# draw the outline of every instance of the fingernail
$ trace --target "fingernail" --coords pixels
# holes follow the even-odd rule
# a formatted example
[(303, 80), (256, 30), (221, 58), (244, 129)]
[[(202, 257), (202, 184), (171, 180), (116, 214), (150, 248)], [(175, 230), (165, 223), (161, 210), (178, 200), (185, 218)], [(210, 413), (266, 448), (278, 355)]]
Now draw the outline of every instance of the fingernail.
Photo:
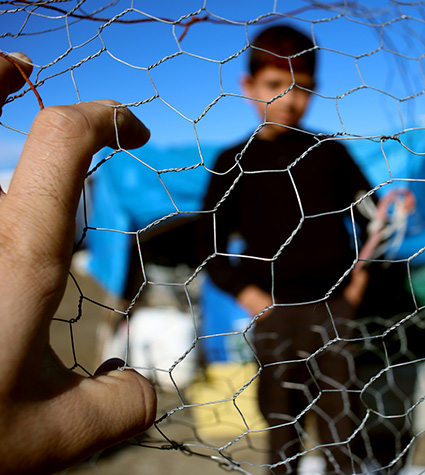
[(14, 53), (9, 53), (9, 56), (13, 57), (17, 59), (19, 59), (23, 61), (31, 63), (31, 61), (29, 57), (25, 54), (21, 52), (12, 52)]
[(94, 376), (100, 375), (117, 369), (125, 366), (125, 362), (122, 359), (118, 358), (110, 358), (101, 364), (97, 369), (94, 374)]

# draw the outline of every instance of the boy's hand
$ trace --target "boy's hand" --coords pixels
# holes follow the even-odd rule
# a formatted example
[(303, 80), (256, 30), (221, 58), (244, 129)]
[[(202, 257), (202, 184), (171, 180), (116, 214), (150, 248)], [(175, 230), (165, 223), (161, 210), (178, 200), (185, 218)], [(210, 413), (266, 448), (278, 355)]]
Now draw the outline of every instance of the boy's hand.
[[(35, 119), (7, 194), (0, 193), (0, 462), (2, 473), (49, 473), (58, 471), (78, 462), (93, 453), (144, 431), (154, 422), (156, 407), (156, 396), (149, 382), (133, 370), (113, 371), (86, 378), (66, 369), (49, 346), (49, 329), (51, 320), (63, 296), (72, 254), (76, 210), (85, 176), (93, 154), (103, 147), (116, 143), (116, 136), (123, 148), (139, 147), (149, 139), (149, 133), (142, 123), (125, 108), (114, 108), (115, 102), (105, 101), (43, 109)], [(0, 97), (2, 106), (8, 94), (19, 89), (24, 81), (15, 67), (4, 58), (0, 58)], [(31, 66), (18, 60), (27, 74), (31, 72)]]
[(366, 269), (360, 268), (354, 268), (351, 275), (351, 281), (346, 287), (343, 292), (344, 297), (352, 307), (357, 308), (361, 305), (367, 286), (369, 282), (369, 275)]
[[(270, 307), (273, 303), (271, 295), (266, 292), (259, 287), (255, 285), (248, 285), (238, 294), (237, 298), (238, 302), (254, 316), (264, 311), (265, 308)], [(262, 319), (266, 317), (269, 311), (267, 311), (258, 318)]]

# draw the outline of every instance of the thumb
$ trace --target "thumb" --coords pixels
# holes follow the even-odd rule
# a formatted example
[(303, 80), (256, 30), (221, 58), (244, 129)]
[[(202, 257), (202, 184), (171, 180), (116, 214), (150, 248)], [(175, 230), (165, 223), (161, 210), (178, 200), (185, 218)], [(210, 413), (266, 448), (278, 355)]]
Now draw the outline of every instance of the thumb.
[[(150, 382), (134, 370), (121, 370), (117, 369), (88, 378), (66, 370), (59, 379), (65, 384), (60, 390), (56, 389), (47, 399), (31, 398), (33, 403), (18, 407), (18, 412), (11, 410), (12, 424), (8, 425), (6, 441), (0, 445), (1, 473), (36, 473), (50, 474), (64, 470), (86, 459), (97, 452), (131, 438), (144, 432), (153, 424), (156, 414), (156, 394)], [(8, 453), (21, 451), (21, 458), (8, 460)], [(54, 371), (52, 364), (49, 370)]]
[[(69, 466), (70, 462), (74, 464), (99, 451), (141, 434), (154, 424), (156, 414), (157, 400), (155, 390), (148, 380), (135, 371), (130, 369), (123, 370), (117, 369), (106, 373), (98, 374), (90, 378), (84, 378), (76, 388), (68, 393), (69, 400), (65, 403), (67, 408), (73, 408), (68, 412), (62, 411), (61, 426), (64, 431), (66, 424), (71, 440), (65, 441), (61, 447), (57, 447), (65, 466)], [(68, 420), (64, 421), (65, 413)]]
[[(92, 437), (94, 446), (98, 443), (104, 448), (140, 434), (148, 429), (154, 422), (156, 416), (157, 400), (156, 393), (150, 382), (136, 371), (131, 369), (116, 369), (111, 371), (106, 369), (107, 372), (98, 373), (92, 378), (85, 379), (80, 389), (85, 392), (84, 400), (90, 401), (95, 409), (94, 420), (93, 432), (88, 430), (87, 437)], [(87, 439), (88, 445), (92, 443)]]

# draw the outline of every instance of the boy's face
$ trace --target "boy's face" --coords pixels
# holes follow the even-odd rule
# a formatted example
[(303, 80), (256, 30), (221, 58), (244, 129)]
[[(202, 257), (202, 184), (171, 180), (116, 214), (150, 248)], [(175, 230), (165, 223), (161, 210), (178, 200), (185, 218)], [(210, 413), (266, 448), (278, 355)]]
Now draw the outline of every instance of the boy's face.
[[(310, 93), (295, 86), (284, 95), (270, 102), (273, 98), (282, 94), (293, 84), (292, 73), (288, 70), (271, 65), (269, 65), (256, 72), (254, 76), (247, 76), (243, 79), (242, 86), (245, 94), (250, 97), (258, 100), (253, 102), (261, 120), (291, 127), (297, 127), (299, 122), (305, 111), (309, 103)], [(263, 139), (272, 140), (279, 135), (288, 131), (287, 127), (282, 127), (278, 125), (270, 124), (261, 129), (260, 135)], [(310, 74), (299, 72), (294, 72), (295, 84), (310, 90), (314, 88), (314, 81)]]

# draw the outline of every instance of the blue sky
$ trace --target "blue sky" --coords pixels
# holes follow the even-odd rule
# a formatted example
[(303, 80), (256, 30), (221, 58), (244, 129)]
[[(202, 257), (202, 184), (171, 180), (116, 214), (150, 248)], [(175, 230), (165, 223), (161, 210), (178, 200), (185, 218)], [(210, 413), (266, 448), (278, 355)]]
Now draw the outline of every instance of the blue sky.
[[(246, 66), (246, 53), (238, 54), (265, 24), (258, 18), (289, 23), (314, 36), (320, 47), (317, 90), (303, 125), (320, 132), (368, 135), (393, 133), (422, 121), (424, 100), (421, 94), (425, 87), (422, 69), (424, 62), (420, 57), (424, 50), (424, 8), (419, 5), (410, 7), (387, 0), (354, 2), (355, 7), (347, 10), (333, 2), (325, 2), (326, 9), (311, 6), (312, 1), (256, 0), (149, 0), (119, 0), (94, 16), (109, 19), (130, 9), (116, 21), (109, 23), (71, 17), (52, 9), (28, 7), (23, 11), (6, 11), (6, 5), (0, 6), (0, 51), (25, 51), (36, 65), (32, 78), (34, 82), (45, 81), (37, 87), (45, 105), (64, 104), (106, 98), (112, 98), (132, 105), (132, 110), (152, 131), (152, 144), (163, 146), (174, 144), (195, 144), (194, 122), (201, 143), (227, 144), (246, 136), (257, 126), (258, 120), (249, 102), (240, 95), (239, 82)], [(36, 98), (30, 91), (24, 97), (5, 106), (1, 120), (6, 126), (27, 132), (38, 109)], [(0, 126), (0, 163), (15, 162), (25, 136)], [(184, 31), (183, 25), (173, 25), (174, 20), (204, 8), (197, 18), (208, 16), (207, 20), (192, 24), (181, 41), (176, 40)], [(86, 1), (76, 13), (90, 13), (108, 5), (102, 1)], [(51, 6), (70, 11), (78, 2), (62, 2)], [(132, 20), (151, 20), (137, 23), (122, 23)], [(221, 94), (226, 94), (210, 108)], [(417, 95), (416, 99), (404, 100), (413, 95)]]

